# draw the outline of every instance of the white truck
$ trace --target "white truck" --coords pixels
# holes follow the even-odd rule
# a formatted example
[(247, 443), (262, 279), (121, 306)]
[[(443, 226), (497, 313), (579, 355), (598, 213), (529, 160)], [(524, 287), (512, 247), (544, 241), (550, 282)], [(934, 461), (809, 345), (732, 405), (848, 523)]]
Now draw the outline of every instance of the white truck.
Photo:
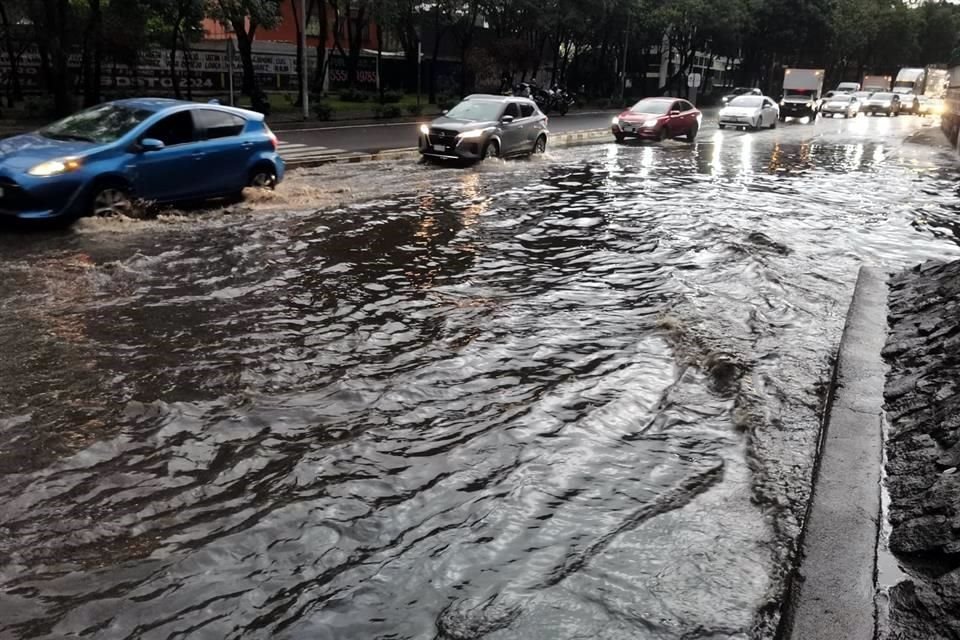
[(783, 86), (783, 95), (780, 105), (780, 120), (785, 121), (788, 117), (797, 118), (808, 117), (810, 123), (815, 121), (821, 100), (824, 76), (824, 69), (802, 69), (790, 68), (785, 71)]
[(892, 91), (900, 96), (901, 108), (901, 112), (905, 112), (913, 114), (918, 113), (920, 107), (919, 96), (923, 94), (925, 86), (926, 72), (925, 68), (902, 68), (897, 74)]

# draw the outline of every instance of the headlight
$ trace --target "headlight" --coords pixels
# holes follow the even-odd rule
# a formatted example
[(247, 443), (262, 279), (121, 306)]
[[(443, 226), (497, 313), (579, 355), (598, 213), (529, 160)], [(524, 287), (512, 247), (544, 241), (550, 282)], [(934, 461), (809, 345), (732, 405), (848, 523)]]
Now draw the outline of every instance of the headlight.
[(786, 102), (785, 100), (781, 100), (779, 104), (782, 106), (783, 106), (787, 103)]
[(729, 101), (729, 97), (725, 96), (721, 98), (723, 103), (727, 103)]
[(31, 168), (27, 173), (32, 176), (48, 177), (71, 172), (77, 170), (83, 165), (79, 158), (62, 158), (44, 162)]
[(475, 129), (477, 130), (472, 130), (459, 134), (460, 139), (471, 139), (478, 138), (484, 135), (484, 129)]
[(645, 128), (650, 128), (655, 127), (658, 123), (658, 119), (650, 119), (646, 121), (641, 125)]
[(612, 118), (612, 125), (616, 125), (619, 126), (620, 122), (619, 116), (617, 116)]
[(424, 124), (420, 126), (420, 133), (424, 135), (429, 135), (429, 126), (425, 124)]

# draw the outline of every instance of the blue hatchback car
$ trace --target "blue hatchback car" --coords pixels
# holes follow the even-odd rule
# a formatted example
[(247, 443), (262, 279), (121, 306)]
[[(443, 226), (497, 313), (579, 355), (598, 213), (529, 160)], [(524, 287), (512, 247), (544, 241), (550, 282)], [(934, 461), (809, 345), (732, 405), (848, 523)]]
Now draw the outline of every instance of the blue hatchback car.
[(106, 215), (130, 212), (134, 199), (162, 203), (235, 195), (248, 186), (272, 187), (283, 178), (284, 164), (277, 152), (277, 140), (259, 113), (230, 107), (165, 99), (145, 98), (108, 102), (72, 115), (35, 132), (0, 140), (0, 216), (26, 220), (55, 220), (68, 222), (84, 215)]

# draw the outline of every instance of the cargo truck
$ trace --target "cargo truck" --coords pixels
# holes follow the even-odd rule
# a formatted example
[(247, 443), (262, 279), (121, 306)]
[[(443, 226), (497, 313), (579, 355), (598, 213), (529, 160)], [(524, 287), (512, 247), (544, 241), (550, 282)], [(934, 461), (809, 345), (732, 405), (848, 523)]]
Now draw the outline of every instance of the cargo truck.
[(824, 76), (824, 69), (786, 69), (783, 84), (783, 95), (780, 105), (780, 120), (785, 121), (788, 117), (797, 118), (809, 118), (809, 122), (814, 122), (820, 105)]
[(923, 95), (934, 99), (944, 98), (949, 84), (950, 73), (947, 69), (941, 68), (927, 67), (925, 85)]
[(918, 96), (922, 95), (925, 87), (926, 71), (922, 68), (902, 68), (898, 73), (893, 85), (893, 92), (899, 94), (901, 99), (901, 110), (915, 115), (919, 110), (919, 100)]
[(886, 76), (872, 75), (865, 75), (862, 82), (862, 90), (873, 93), (876, 92), (890, 92), (892, 77), (888, 75)]
[(956, 146), (958, 141), (958, 133), (960, 133), (960, 66), (950, 68), (947, 83), (948, 84), (945, 107), (941, 120), (941, 127), (944, 133), (952, 145)]

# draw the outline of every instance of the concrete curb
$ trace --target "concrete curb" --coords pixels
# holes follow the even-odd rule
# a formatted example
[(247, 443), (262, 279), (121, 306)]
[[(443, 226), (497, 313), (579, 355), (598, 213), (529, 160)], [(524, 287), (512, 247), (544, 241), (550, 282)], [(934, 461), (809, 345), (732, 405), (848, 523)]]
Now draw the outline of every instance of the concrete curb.
[[(333, 155), (320, 158), (312, 158), (308, 160), (287, 162), (286, 166), (288, 170), (313, 167), (327, 164), (344, 163), (356, 163), (380, 161), (406, 160), (419, 159), (420, 155), (416, 148), (407, 148), (405, 149), (388, 150), (367, 154)], [(612, 142), (613, 138), (609, 129), (593, 129), (554, 135), (550, 137), (549, 143), (550, 147), (567, 147), (588, 143), (607, 138)]]
[(885, 370), (881, 357), (887, 334), (887, 289), (885, 276), (874, 269), (861, 267), (839, 348), (821, 436), (819, 456), (814, 473), (814, 490), (802, 537), (800, 564), (791, 582), (778, 637), (791, 640), (874, 640), (876, 625), (875, 592), (876, 552), (880, 520), (880, 488), (883, 438), (882, 429)]

